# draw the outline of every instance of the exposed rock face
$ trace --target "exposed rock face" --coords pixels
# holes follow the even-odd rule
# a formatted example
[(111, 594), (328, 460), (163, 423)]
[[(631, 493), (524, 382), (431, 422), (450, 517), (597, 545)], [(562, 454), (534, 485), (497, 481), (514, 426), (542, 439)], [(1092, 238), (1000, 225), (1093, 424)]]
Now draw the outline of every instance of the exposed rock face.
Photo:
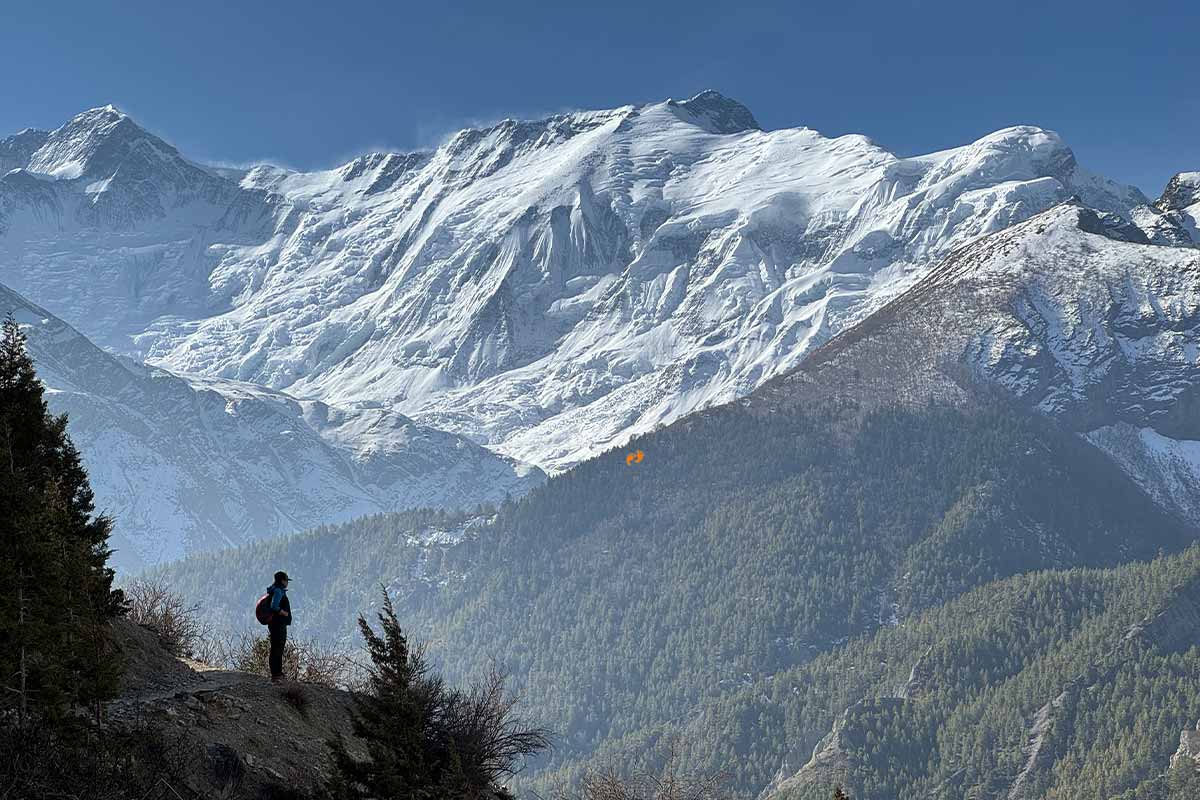
[(869, 698), (860, 701), (843, 712), (827, 735), (815, 746), (811, 759), (792, 776), (785, 778), (778, 776), (759, 796), (760, 800), (786, 800), (802, 787), (833, 787), (847, 783), (846, 777), (854, 771), (856, 761), (863, 750), (863, 732), (857, 727), (860, 720), (880, 715), (885, 716), (911, 702), (902, 698)]
[[(1030, 788), (1044, 771), (1051, 768), (1057, 755), (1054, 733), (1057, 723), (1060, 733), (1072, 730), (1075, 700), (1083, 693), (1103, 685), (1126, 664), (1135, 663), (1140, 653), (1151, 650), (1166, 654), (1184, 651), (1192, 646), (1200, 633), (1200, 579), (1194, 579), (1177, 587), (1172, 600), (1158, 612), (1132, 626), (1104, 659), (1066, 685), (1060, 694), (1041, 708), (1031, 722), (1024, 766), (1014, 780), (1008, 794), (1008, 800), (1032, 800), (1035, 796)], [(1198, 740), (1185, 731), (1180, 742)]]
[(45, 144), (46, 140), (49, 136), (49, 132), (30, 128), (8, 137), (0, 140), (0, 176), (12, 170), (21, 168), (29, 163), (34, 153)]
[(1200, 722), (1195, 729), (1181, 731), (1179, 748), (1170, 760), (1170, 767), (1174, 768), (1182, 764), (1192, 763), (1193, 768), (1200, 769)]
[(1157, 613), (1130, 628), (1118, 649), (1133, 647), (1154, 648), (1160, 652), (1170, 654), (1184, 651), (1195, 645), (1200, 629), (1200, 577), (1176, 587), (1172, 600)]
[(852, 767), (851, 759), (843, 738), (850, 714), (855, 710), (852, 706), (844, 712), (827, 735), (818, 742), (808, 762), (793, 774), (787, 777), (777, 775), (775, 780), (760, 793), (760, 800), (769, 800), (769, 798), (785, 798), (798, 787), (826, 782), (835, 782), (844, 777)]
[[(1112, 641), (1109, 650), (1050, 696), (1029, 719), (1021, 768), (1004, 783), (993, 786), (987, 797), (1003, 797), (1007, 800), (1038, 800), (1047, 783), (1047, 778), (1065, 749), (1065, 741), (1075, 735), (1079, 700), (1090, 692), (1111, 690), (1121, 671), (1138, 665), (1145, 653), (1170, 654), (1189, 650), (1200, 637), (1200, 576), (1178, 584), (1161, 608), (1127, 629), (1123, 636)], [(929, 688), (926, 662), (928, 651), (916, 658), (908, 684), (903, 688), (901, 698), (869, 697), (847, 708), (815, 748), (811, 760), (790, 777), (777, 776), (759, 800), (788, 800), (798, 788), (849, 783), (847, 776), (854, 776), (856, 753), (864, 752), (863, 742), (854, 740), (855, 721), (910, 703), (921, 704), (921, 687)], [(1187, 758), (1195, 761), (1200, 769), (1200, 724), (1196, 730), (1183, 731), (1171, 767)], [(962, 787), (944, 786), (931, 796), (950, 798)]]
[(1155, 205), (1162, 211), (1181, 211), (1200, 203), (1200, 172), (1184, 172), (1174, 176)]
[(1190, 219), (1181, 212), (1173, 211), (1164, 212), (1153, 206), (1139, 206), (1133, 210), (1131, 220), (1144, 234), (1150, 243), (1162, 246), (1180, 247), (1195, 246), (1200, 243), (1193, 235), (1193, 226), (1189, 224)]
[(1159, 199), (1150, 207), (1138, 210), (1135, 219), (1156, 244), (1200, 246), (1200, 172), (1184, 172), (1174, 176)]

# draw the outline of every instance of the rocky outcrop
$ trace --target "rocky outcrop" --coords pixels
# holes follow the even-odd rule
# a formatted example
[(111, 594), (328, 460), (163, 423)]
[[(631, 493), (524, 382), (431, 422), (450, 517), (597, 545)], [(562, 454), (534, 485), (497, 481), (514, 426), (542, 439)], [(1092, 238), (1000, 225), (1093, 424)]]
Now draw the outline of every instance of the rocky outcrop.
[(1171, 654), (1185, 651), (1194, 645), (1200, 632), (1200, 576), (1176, 587), (1172, 601), (1155, 614), (1130, 628), (1123, 639), (1122, 646), (1152, 647), (1163, 653)]
[(886, 717), (902, 712), (910, 701), (900, 698), (866, 698), (848, 707), (834, 723), (829, 733), (817, 743), (808, 762), (790, 777), (778, 774), (759, 796), (759, 800), (786, 800), (802, 790), (819, 790), (823, 787), (833, 787), (847, 784), (850, 777), (860, 765), (865, 746), (862, 727), (864, 721), (882, 716)]
[(1168, 184), (1162, 195), (1154, 204), (1134, 210), (1134, 221), (1146, 234), (1152, 243), (1173, 246), (1200, 246), (1200, 228), (1196, 227), (1200, 215), (1200, 172), (1186, 172), (1175, 175)]
[(850, 770), (852, 760), (848, 744), (844, 739), (845, 731), (855, 706), (846, 709), (827, 735), (818, 742), (808, 762), (793, 774), (787, 777), (777, 774), (774, 780), (759, 796), (760, 800), (786, 798), (799, 788), (827, 782), (840, 782)]
[(1179, 748), (1171, 758), (1169, 767), (1174, 768), (1182, 764), (1186, 764), (1190, 760), (1195, 768), (1200, 769), (1200, 722), (1195, 728), (1181, 731)]
[(898, 696), (902, 699), (913, 700), (919, 699), (932, 685), (934, 678), (933, 669), (930, 663), (930, 657), (933, 651), (932, 644), (920, 655), (911, 668), (909, 677), (901, 689)]
[(1165, 212), (1182, 210), (1200, 203), (1200, 172), (1183, 172), (1175, 175), (1170, 181), (1155, 206)]
[(114, 639), (127, 666), (119, 696), (105, 708), (105, 724), (115, 728), (148, 729), (184, 764), (185, 787), (171, 787), (183, 796), (224, 797), (267, 797), (278, 796), (303, 797), (314, 794), (333, 769), (327, 742), (339, 734), (345, 737), (351, 753), (365, 757), (365, 747), (352, 735), (350, 716), (352, 698), (348, 692), (309, 684), (272, 685), (267, 679), (248, 673), (214, 669), (176, 658), (162, 649), (153, 633), (123, 620), (114, 624)]
[[(1036, 800), (1042, 796), (1049, 776), (1060, 762), (1067, 740), (1074, 735), (1080, 703), (1090, 692), (1106, 690), (1122, 670), (1137, 662), (1147, 652), (1167, 654), (1188, 650), (1200, 636), (1200, 575), (1178, 585), (1159, 609), (1128, 628), (1102, 656), (1052, 694), (1029, 716), (1020, 768), (1002, 784), (993, 785), (986, 796), (1008, 800)], [(861, 720), (920, 704), (922, 692), (934, 689), (929, 649), (915, 660), (910, 677), (897, 698), (866, 698), (847, 708), (813, 750), (812, 758), (790, 777), (782, 770), (759, 796), (759, 800), (786, 800), (794, 796), (808, 796), (826, 786), (852, 784), (857, 769), (866, 769), (859, 760), (864, 748), (856, 729)], [(1171, 767), (1191, 757), (1200, 769), (1200, 724), (1195, 730), (1183, 731)], [(962, 797), (961, 788), (948, 782), (928, 796), (941, 798)]]

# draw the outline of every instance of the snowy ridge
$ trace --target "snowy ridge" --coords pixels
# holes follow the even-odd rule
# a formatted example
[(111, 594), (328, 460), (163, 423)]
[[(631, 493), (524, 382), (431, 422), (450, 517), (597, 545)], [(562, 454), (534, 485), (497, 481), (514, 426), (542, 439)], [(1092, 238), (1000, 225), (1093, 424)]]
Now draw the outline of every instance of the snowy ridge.
[(1001, 238), (1005, 242), (1020, 241), (1014, 248), (998, 241), (985, 266), (977, 263), (966, 280), (995, 293), (1011, 286), (1009, 304), (992, 313), (972, 339), (967, 355), (982, 372), (1047, 413), (1070, 418), (1078, 429), (1089, 429), (1097, 421), (1119, 420), (1187, 431), (1190, 436), (1200, 436), (1200, 427), (1177, 414), (1183, 401), (1200, 386), (1200, 251), (1155, 247), (1114, 239), (1097, 231), (1090, 211), (1067, 206), (1049, 213)]
[(1027, 221), (959, 249), (900, 297), (811, 354), (799, 370), (767, 385), (751, 400), (764, 410), (819, 394), (842, 393), (866, 405), (894, 402), (969, 402), (979, 382), (1002, 388), (1011, 397), (1057, 419), (1106, 452), (1159, 503), (1200, 525), (1200, 451), (1200, 425), (1193, 409), (1200, 394), (1200, 249), (1146, 244), (1140, 233), (1118, 220), (1074, 203), (1064, 203)]
[(83, 454), (99, 508), (117, 520), (112, 544), (119, 569), (132, 570), (204, 549), (236, 545), (254, 538), (296, 531), (365, 514), (421, 506), (457, 508), (523, 494), (545, 478), (539, 470), (499, 457), (457, 436), (423, 427), (400, 415), (381, 409), (344, 409), (296, 399), (282, 393), (232, 381), (179, 376), (161, 369), (119, 360), (103, 352), (68, 325), (0, 285), (0, 314), (12, 311), (29, 338), (30, 349), (53, 411), (69, 413), (69, 432)]
[[(690, 99), (517, 121), (459, 133), (434, 152), (365, 155), (335, 169), (303, 174), (264, 165), (243, 171), (201, 169), (113, 108), (93, 109), (49, 135), (25, 164), (0, 182), (0, 279), (52, 308), (103, 345), (178, 371), (252, 382), (337, 404), (368, 401), (551, 469), (560, 469), (693, 410), (738, 397), (799, 363), (804, 353), (899, 292), (955, 247), (1020, 221), (1072, 196), (1129, 219), (1150, 204), (1139, 192), (1084, 171), (1057, 134), (1030, 126), (1007, 128), (960, 148), (902, 160), (857, 134), (829, 139), (807, 128), (762, 132), (749, 109), (708, 90)], [(129, 164), (138, 168), (146, 202), (114, 193)], [(105, 219), (89, 211), (96, 198), (111, 203)]]
[(140, 330), (163, 315), (182, 320), (206, 316), (230, 308), (230, 298), (210, 281), (215, 255), (224, 244), (271, 236), (279, 199), (264, 192), (244, 189), (217, 173), (187, 161), (169, 144), (138, 127), (132, 119), (109, 105), (79, 115), (53, 132), (27, 131), (0, 142), (0, 159), (13, 168), (0, 176), (0, 281), (25, 296), (43, 302), (102, 347), (137, 357), (126, 331)]

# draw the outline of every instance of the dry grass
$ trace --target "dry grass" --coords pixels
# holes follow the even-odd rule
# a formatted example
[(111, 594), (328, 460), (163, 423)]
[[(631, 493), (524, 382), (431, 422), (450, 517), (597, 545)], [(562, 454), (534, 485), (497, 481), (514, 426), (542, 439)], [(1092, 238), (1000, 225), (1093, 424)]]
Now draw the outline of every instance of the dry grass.
[[(335, 688), (355, 689), (361, 686), (363, 671), (354, 653), (347, 648), (325, 644), (315, 639), (301, 640), (289, 638), (285, 646), (283, 660), (284, 675), (293, 681)], [(270, 650), (269, 638), (265, 633), (257, 636), (247, 632), (213, 638), (209, 645), (210, 653), (205, 663), (269, 677), (268, 659)]]
[[(260, 636), (250, 632), (218, 634), (203, 618), (200, 604), (189, 604), (160, 580), (138, 580), (124, 587), (128, 608), (127, 615), (129, 620), (154, 632), (162, 646), (173, 655), (187, 658), (212, 666), (269, 676), (268, 659), (270, 647), (265, 628)], [(314, 639), (301, 640), (289, 638), (284, 651), (284, 674), (293, 681), (336, 688), (356, 689), (361, 687), (365, 674), (350, 648), (328, 645)]]

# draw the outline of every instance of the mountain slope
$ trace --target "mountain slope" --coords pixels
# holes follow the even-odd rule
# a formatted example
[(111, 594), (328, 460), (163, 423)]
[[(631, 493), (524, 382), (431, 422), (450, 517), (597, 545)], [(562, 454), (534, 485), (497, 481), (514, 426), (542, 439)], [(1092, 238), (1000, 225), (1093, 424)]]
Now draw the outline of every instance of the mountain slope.
[(1154, 215), (1144, 217), (1149, 224), (1147, 230), (1149, 234), (1156, 235), (1162, 243), (1175, 244), (1200, 244), (1200, 172), (1184, 172), (1174, 176), (1159, 199), (1150, 210)]
[(1200, 522), (1200, 449), (1196, 404), (1200, 391), (1200, 250), (1127, 242), (1127, 230), (1087, 208), (1066, 203), (1000, 233), (979, 240), (955, 252), (910, 291), (811, 355), (800, 369), (755, 394), (755, 407), (768, 409), (832, 391), (852, 395), (867, 407), (886, 402), (965, 401), (974, 385), (987, 384), (1079, 432), (1108, 453), (1166, 508)]
[(130, 797), (287, 797), (303, 799), (317, 797), (335, 769), (327, 742), (335, 735), (342, 737), (355, 755), (366, 756), (365, 744), (352, 733), (353, 700), (350, 692), (313, 684), (296, 684), (286, 687), (273, 686), (261, 675), (215, 668), (175, 656), (164, 649), (153, 632), (122, 619), (114, 622), (112, 638), (125, 666), (118, 697), (104, 705), (105, 724), (110, 732), (136, 732), (153, 740), (160, 749), (151, 752), (168, 761), (167, 768), (149, 776), (154, 785), (128, 789)]
[(237, 382), (186, 377), (111, 356), (46, 311), (0, 285), (0, 314), (12, 312), (27, 334), (31, 351), (54, 413), (69, 413), (71, 438), (82, 452), (99, 509), (114, 516), (114, 564), (127, 571), (188, 554), (374, 512), (415, 506), (466, 507), (523, 493), (543, 479), (541, 471), (496, 455), (460, 437), (423, 427), (400, 415), (380, 409), (342, 409)]
[[(999, 407), (962, 412), (944, 409), (880, 411), (856, 422), (840, 412), (792, 411), (760, 416), (733, 409), (704, 412), (636, 442), (646, 460), (632, 467), (616, 452), (582, 463), (456, 539), (427, 534), (425, 524), (372, 519), (187, 560), (164, 571), (167, 580), (221, 619), (241, 623), (265, 564), (283, 564), (309, 587), (292, 601), (306, 630), (338, 637), (357, 611), (369, 609), (376, 579), (389, 586), (414, 634), (432, 640), (449, 675), (469, 674), (493, 658), (511, 672), (532, 713), (562, 736), (547, 780), (599, 763), (622, 743), (633, 749), (630, 765), (652, 757), (654, 732), (681, 727), (705, 705), (806, 662), (851, 637), (900, 623), (988, 581), (1040, 569), (1115, 564), (1182, 548), (1195, 534), (1162, 513), (1096, 450), (1048, 423)], [(765, 766), (760, 753), (775, 752), (776, 727), (746, 730), (737, 786), (744, 793), (760, 790), (779, 764)]]
[(366, 155), (334, 170), (304, 174), (268, 167), (234, 171), (199, 168), (112, 108), (89, 111), (52, 133), (22, 133), (0, 146), (12, 170), (0, 180), (0, 279), (61, 315), (102, 344), (174, 370), (257, 383), (334, 403), (370, 401), (539, 465), (558, 470), (692, 410), (732, 399), (796, 365), (804, 353), (907, 285), (953, 248), (1077, 195), (1093, 207), (1130, 217), (1151, 207), (1141, 193), (1086, 172), (1057, 135), (1034, 127), (1006, 128), (961, 148), (902, 160), (859, 135), (828, 139), (806, 128), (763, 132), (747, 109), (713, 91), (692, 98), (462, 131), (432, 153)]
[[(1100, 797), (1185, 800), (1196, 795), (1196, 768), (1167, 772), (1183, 729), (1193, 727), (1200, 705), (1193, 676), (1200, 663), (1194, 637), (1200, 631), (1198, 553), (1194, 547), (1182, 555), (1104, 571), (1079, 570), (1033, 574), (995, 583), (895, 628), (853, 642), (802, 667), (751, 686), (705, 711), (707, 719), (763, 715), (781, 732), (775, 752), (791, 764), (763, 794), (764, 800), (825, 800), (839, 783), (861, 800), (889, 800), (896, 797), (1065, 800)], [(710, 757), (730, 757), (732, 748), (720, 744)]]
[[(1147, 477), (1101, 447), (1097, 433), (1124, 425), (1188, 441), (1188, 404), (1196, 379), (1200, 251), (1146, 244), (1146, 235), (1103, 213), (1068, 202), (954, 251), (909, 290), (807, 357), (799, 368), (735, 403), (702, 412), (634, 441), (646, 460), (630, 465), (618, 451), (582, 463), (500, 512), (481, 534), (431, 542), (418, 523), (372, 520), (190, 561), (169, 569), (170, 580), (193, 596), (250, 597), (258, 563), (283, 563), (316, 573), (313, 624), (332, 632), (368, 602), (362, 565), (377, 563), (379, 576), (400, 598), (413, 629), (434, 639), (451, 672), (497, 657), (523, 685), (534, 711), (558, 727), (566, 741), (542, 778), (567, 777), (628, 747), (634, 764), (654, 759), (659, 735), (684, 726), (698, 735), (691, 757), (735, 769), (740, 791), (761, 790), (786, 757), (793, 771), (846, 707), (783, 679), (850, 638), (904, 625), (984, 584), (1039, 570), (1122, 564), (1180, 550), (1196, 538), (1197, 525), (1180, 514), (1196, 488), (1153, 501), (1137, 483)], [(804, 702), (836, 706), (785, 748), (779, 714), (759, 708), (754, 696), (798, 686)], [(953, 675), (991, 669), (993, 654), (968, 650)], [(889, 786), (915, 785), (926, 773), (908, 763)], [(1043, 657), (1017, 643), (1006, 669)], [(329, 553), (358, 552), (345, 572), (329, 564)], [(888, 702), (867, 709), (885, 722), (904, 708)], [(691, 723), (702, 717), (734, 751)], [(1177, 741), (1182, 718), (1163, 723)], [(1005, 735), (1028, 738), (1026, 721)], [(959, 713), (959, 697), (943, 713)]]
[(268, 238), (275, 225), (277, 198), (242, 188), (215, 172), (188, 162), (170, 144), (140, 128), (131, 118), (109, 105), (82, 113), (54, 132), (28, 130), (0, 142), (0, 281), (56, 313), (101, 346), (136, 356), (128, 337), (164, 315), (188, 319), (216, 313), (229, 307), (230, 298), (209, 280), (216, 254), (223, 246)]

